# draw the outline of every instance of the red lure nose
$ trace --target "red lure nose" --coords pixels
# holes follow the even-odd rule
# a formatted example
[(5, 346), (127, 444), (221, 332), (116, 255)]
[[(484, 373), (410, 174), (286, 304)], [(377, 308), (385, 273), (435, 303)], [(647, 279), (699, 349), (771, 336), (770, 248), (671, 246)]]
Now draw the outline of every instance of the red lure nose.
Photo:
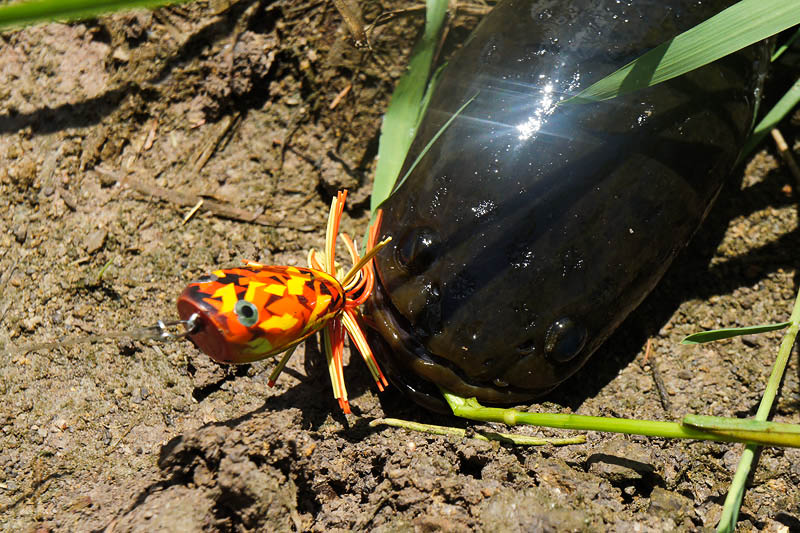
[(182, 320), (188, 320), (191, 316), (197, 314), (195, 332), (188, 335), (194, 344), (203, 352), (216, 361), (224, 363), (237, 363), (235, 354), (231, 353), (230, 347), (218, 325), (214, 323), (212, 317), (217, 310), (202, 301), (198, 301), (193, 298), (194, 291), (191, 285), (184, 289), (177, 302), (178, 314)]

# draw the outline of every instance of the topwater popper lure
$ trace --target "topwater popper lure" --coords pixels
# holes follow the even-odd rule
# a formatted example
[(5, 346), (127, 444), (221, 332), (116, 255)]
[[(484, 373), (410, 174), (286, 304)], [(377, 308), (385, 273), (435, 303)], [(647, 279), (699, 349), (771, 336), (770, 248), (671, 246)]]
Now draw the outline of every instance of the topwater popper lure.
[(382, 213), (377, 213), (375, 223), (371, 226), (365, 256), (360, 258), (354, 241), (345, 233), (340, 234), (355, 265), (345, 273), (335, 261), (335, 246), (347, 191), (341, 191), (332, 201), (327, 227), (325, 252), (318, 254), (312, 249), (308, 255), (308, 268), (289, 266), (269, 266), (246, 260), (244, 267), (216, 270), (189, 284), (180, 295), (177, 304), (180, 317), (189, 324), (188, 336), (198, 348), (218, 362), (229, 363), (246, 363), (285, 353), (268, 380), (271, 387), (300, 342), (321, 330), (334, 394), (344, 412), (350, 413), (342, 362), (345, 328), (365, 361), (380, 391), (388, 384), (375, 359), (357, 320), (357, 309), (369, 296), (374, 285), (372, 258), (390, 239), (376, 244)]

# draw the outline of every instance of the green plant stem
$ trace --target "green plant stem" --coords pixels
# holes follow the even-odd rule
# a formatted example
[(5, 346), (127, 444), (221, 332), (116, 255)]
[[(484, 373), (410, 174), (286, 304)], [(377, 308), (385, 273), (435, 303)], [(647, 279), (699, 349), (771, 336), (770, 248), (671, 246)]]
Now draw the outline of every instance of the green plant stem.
[(471, 438), (484, 441), (496, 441), (516, 445), (557, 445), (580, 444), (585, 443), (586, 439), (583, 435), (567, 438), (543, 438), (505, 433), (485, 432), (472, 432), (468, 435), (466, 429), (420, 423), (394, 418), (380, 418), (369, 422), (370, 428), (382, 425), (407, 429), (413, 431), (431, 434)]
[(744, 431), (739, 434), (730, 434), (697, 428), (686, 424), (662, 421), (628, 419), (567, 414), (531, 413), (523, 412), (513, 409), (484, 407), (473, 398), (466, 399), (442, 390), (446, 400), (456, 416), (478, 421), (503, 423), (511, 426), (519, 424), (557, 428), (596, 431), (639, 435), (668, 438), (681, 438), (697, 440), (710, 440), (728, 442), (740, 442), (781, 446), (800, 446), (799, 438), (787, 439), (785, 435), (762, 431), (750, 433)]
[[(772, 408), (781, 381), (800, 327), (800, 290), (799, 288), (790, 319), (791, 324), (784, 335), (781, 345), (763, 396), (757, 412), (754, 418), (759, 421), (766, 421)], [(750, 473), (758, 445), (748, 444), (741, 457), (730, 489), (726, 498), (721, 518), (717, 528), (717, 532), (729, 532), (734, 530), (743, 498), (746, 480)]]

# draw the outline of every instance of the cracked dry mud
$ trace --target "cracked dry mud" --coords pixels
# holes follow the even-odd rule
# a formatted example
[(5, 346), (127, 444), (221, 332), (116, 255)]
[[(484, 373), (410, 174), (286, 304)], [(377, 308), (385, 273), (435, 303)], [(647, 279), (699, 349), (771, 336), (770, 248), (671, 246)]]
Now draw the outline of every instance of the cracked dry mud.
[[(377, 28), (371, 54), (353, 49), (338, 13), (329, 2), (199, 2), (149, 13), (120, 14), (78, 24), (52, 24), (3, 34), (0, 61), (0, 341), (20, 344), (135, 328), (175, 317), (174, 301), (185, 283), (206, 271), (248, 259), (277, 264), (304, 264), (307, 249), (321, 246), (328, 202), (337, 187), (352, 190), (342, 229), (359, 236), (364, 230), (381, 116), (423, 17), (416, 11)], [(361, 361), (346, 365), (355, 416), (338, 413), (319, 352), (301, 348), (274, 390), (267, 387), (267, 363), (231, 368), (216, 366), (187, 342), (105, 341), (0, 357), (0, 528), (9, 531), (632, 531), (695, 531), (715, 526), (742, 445), (589, 434), (584, 446), (523, 448), (368, 427), (369, 420), (383, 415), (442, 424), (466, 424), (416, 409), (393, 388), (377, 394)], [(754, 413), (779, 342), (779, 332), (690, 348), (677, 343), (696, 329), (783, 321), (789, 315), (797, 282), (797, 210), (790, 177), (767, 144), (725, 189), (706, 224), (657, 289), (581, 372), (544, 401), (523, 409), (673, 420), (685, 413), (748, 417)], [(740, 531), (800, 530), (800, 450), (768, 448), (761, 453), (740, 514)], [(786, 422), (799, 422), (798, 361), (794, 354), (773, 418)], [(192, 194), (259, 216), (264, 225), (222, 217), (203, 209), (183, 225)], [(459, 17), (450, 33), (450, 48), (464, 38), (475, 17)], [(669, 405), (661, 401), (652, 375), (658, 369)], [(368, 21), (381, 12), (377, 3), (362, 2)], [(564, 435), (562, 431), (516, 428), (530, 435)], [(349, 93), (331, 110), (331, 103), (349, 86)], [(785, 134), (793, 141), (796, 129), (787, 124)], [(386, 9), (407, 4), (387, 0)]]

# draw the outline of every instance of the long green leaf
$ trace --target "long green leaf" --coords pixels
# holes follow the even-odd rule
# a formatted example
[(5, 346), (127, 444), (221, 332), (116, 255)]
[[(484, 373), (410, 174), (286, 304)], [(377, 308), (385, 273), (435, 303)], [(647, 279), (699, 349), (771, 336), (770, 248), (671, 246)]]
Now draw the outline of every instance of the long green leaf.
[(91, 17), (117, 10), (141, 8), (153, 8), (169, 4), (180, 3), (188, 0), (33, 0), (20, 2), (0, 7), (0, 28), (5, 28), (58, 20), (72, 20)]
[(390, 194), (404, 162), (406, 154), (413, 140), (424, 109), (423, 102), (434, 56), (447, 10), (448, 0), (427, 0), (426, 23), (424, 34), (413, 50), (407, 71), (399, 81), (383, 121), (378, 152), (378, 161), (371, 200), (371, 210), (373, 214), (377, 208)]
[(764, 325), (750, 326), (738, 328), (726, 328), (701, 332), (689, 335), (682, 340), (681, 344), (691, 345), (709, 342), (745, 335), (763, 333), (783, 329), (789, 326), (792, 322), (788, 321), (786, 322)]
[(564, 102), (579, 103), (611, 99), (621, 94), (651, 86), (681, 75), (771, 36), (800, 23), (800, 6), (796, 0), (742, 0), (726, 10), (655, 48)]

